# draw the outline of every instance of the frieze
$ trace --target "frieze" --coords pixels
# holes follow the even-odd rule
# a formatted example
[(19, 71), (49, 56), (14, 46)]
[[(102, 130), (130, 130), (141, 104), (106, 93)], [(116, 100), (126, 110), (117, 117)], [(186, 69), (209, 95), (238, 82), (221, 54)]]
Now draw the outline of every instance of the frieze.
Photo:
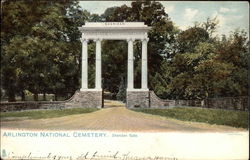
[(105, 22), (104, 24), (107, 26), (120, 25), (125, 25), (125, 22)]
[(123, 33), (119, 32), (83, 32), (85, 36), (90, 35), (118, 35), (116, 34), (123, 35), (145, 35), (145, 32), (128, 32), (130, 33), (126, 32)]

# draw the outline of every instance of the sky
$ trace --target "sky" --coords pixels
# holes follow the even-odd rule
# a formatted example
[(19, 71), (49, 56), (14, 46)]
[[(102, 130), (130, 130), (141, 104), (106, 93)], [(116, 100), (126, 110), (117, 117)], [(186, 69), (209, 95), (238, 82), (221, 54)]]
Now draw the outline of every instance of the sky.
[[(228, 34), (236, 29), (244, 29), (249, 34), (249, 5), (247, 1), (218, 1), (214, 2), (210, 1), (201, 1), (197, 2), (191, 1), (159, 1), (165, 8), (166, 13), (169, 15), (170, 19), (174, 22), (176, 26), (183, 30), (187, 29), (189, 27), (194, 25), (194, 22), (205, 22), (208, 17), (212, 18), (216, 17), (219, 21), (218, 28), (216, 33), (217, 35)], [(115, 6), (120, 6), (124, 4), (131, 6), (131, 1), (80, 1), (80, 5), (85, 11), (85, 9), (91, 13), (102, 14), (107, 8)]]

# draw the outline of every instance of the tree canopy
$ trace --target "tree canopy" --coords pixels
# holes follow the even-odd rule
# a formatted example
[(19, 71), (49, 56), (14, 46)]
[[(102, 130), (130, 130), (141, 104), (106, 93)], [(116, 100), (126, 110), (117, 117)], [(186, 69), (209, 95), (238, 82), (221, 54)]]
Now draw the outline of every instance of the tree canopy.
[[(77, 27), (83, 25), (86, 21), (95, 22), (124, 22), (143, 22), (153, 28), (149, 31), (148, 54), (149, 88), (155, 91), (157, 95), (163, 98), (174, 99), (201, 99), (213, 97), (238, 96), (242, 96), (247, 95), (248, 83), (247, 79), (249, 52), (249, 44), (247, 35), (245, 31), (235, 30), (229, 36), (223, 35), (222, 38), (214, 36), (219, 22), (215, 19), (208, 18), (206, 22), (197, 22), (192, 26), (185, 30), (180, 30), (174, 23), (165, 11), (164, 7), (160, 2), (150, 1), (139, 1), (131, 2), (131, 6), (124, 5), (117, 7), (107, 8), (102, 15), (92, 14), (86, 10), (82, 10), (77, 1), (6, 1), (2, 4), (1, 21), (1, 68), (0, 72), (1, 80), (1, 96), (7, 96), (9, 101), (15, 101), (15, 96), (21, 96), (25, 101), (25, 92), (32, 92), (36, 101), (39, 93), (45, 94), (50, 93), (67, 97), (73, 94), (75, 90), (80, 89), (81, 53), (80, 33)], [(124, 94), (126, 86), (127, 60), (127, 41), (108, 41), (104, 40), (102, 43), (102, 63), (103, 67), (102, 80), (104, 90), (117, 94), (117, 99), (124, 100)], [(140, 88), (141, 79), (141, 41), (135, 41), (134, 46), (135, 72), (135, 87)], [(90, 87), (94, 87), (95, 71), (95, 43), (90, 41), (88, 46)]]

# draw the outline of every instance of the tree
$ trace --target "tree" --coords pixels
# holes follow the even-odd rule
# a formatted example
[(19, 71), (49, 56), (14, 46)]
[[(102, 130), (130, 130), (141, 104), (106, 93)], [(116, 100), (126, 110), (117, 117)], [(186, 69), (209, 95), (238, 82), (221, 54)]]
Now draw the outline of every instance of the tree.
[(246, 33), (242, 31), (236, 31), (228, 37), (224, 36), (221, 40), (211, 37), (212, 40), (208, 39), (206, 42), (202, 42), (202, 38), (192, 50), (194, 51), (192, 52), (177, 53), (172, 59), (164, 61), (161, 65), (161, 74), (157, 74), (152, 81), (154, 84), (154, 89), (158, 95), (164, 98), (177, 99), (201, 99), (217, 97), (238, 96), (242, 96), (247, 95), (248, 82), (247, 81), (247, 69), (248, 67), (247, 62), (249, 54), (248, 51), (248, 43)]
[(121, 77), (120, 86), (119, 85), (119, 90), (116, 96), (116, 99), (121, 101), (126, 102), (126, 88), (125, 81), (123, 77)]
[[(7, 46), (11, 43), (16, 43), (13, 41), (20, 39), (20, 37), (28, 35), (30, 30), (31, 30), (32, 24), (39, 22), (40, 15), (44, 14), (38, 4), (40, 2), (29, 3), (21, 1), (19, 2), (9, 1), (5, 1), (7, 2), (2, 3), (1, 9), (1, 18), (2, 22), (1, 29), (1, 66), (1, 88), (5, 89), (9, 99), (9, 101), (15, 101), (15, 96), (18, 91), (19, 93), (19, 88), (23, 90), (23, 83), (17, 83), (18, 77), (22, 71), (15, 66), (15, 52), (10, 53), (6, 52)], [(18, 84), (22, 84), (19, 87)], [(18, 49), (17, 47), (14, 48)], [(27, 6), (30, 5), (30, 7)]]
[[(158, 70), (160, 64), (164, 57), (168, 58), (172, 52), (169, 48), (165, 49), (167, 44), (173, 44), (176, 35), (178, 31), (173, 25), (172, 21), (170, 20), (161, 3), (148, 1), (143, 2), (139, 1), (131, 2), (131, 7), (124, 5), (117, 7), (108, 8), (101, 16), (104, 21), (112, 21), (119, 22), (123, 21), (130, 22), (145, 22), (145, 24), (153, 28), (149, 31), (148, 56), (149, 76), (150, 81), (151, 79)], [(117, 93), (119, 88), (120, 82), (116, 77), (126, 77), (126, 64), (119, 62), (125, 62), (127, 53), (127, 43), (118, 41), (105, 41), (103, 44), (103, 55), (106, 55), (103, 59), (103, 63), (112, 63), (110, 67), (108, 65), (104, 67), (105, 72), (103, 76), (104, 78), (104, 89), (108, 89), (109, 91)], [(135, 40), (134, 46), (135, 68), (135, 87), (140, 87), (141, 61), (141, 42)], [(115, 76), (115, 78), (111, 78), (109, 77)], [(149, 84), (152, 89), (151, 82), (150, 84)], [(110, 84), (112, 84), (112, 89), (110, 85)], [(168, 51), (166, 54), (166, 50)]]
[(249, 87), (248, 84), (248, 80), (247, 73), (249, 69), (248, 67), (249, 53), (249, 43), (246, 32), (245, 31), (235, 30), (235, 31), (231, 33), (228, 37), (224, 37), (221, 41), (217, 43), (216, 50), (217, 55), (216, 60), (222, 63), (229, 63), (232, 67), (232, 72), (225, 83), (225, 87), (220, 91), (226, 96), (240, 96), (247, 95), (248, 93), (247, 88)]
[(26, 89), (32, 91), (35, 95), (35, 100), (37, 100), (37, 93), (60, 93), (64, 94), (68, 92), (74, 92), (79, 86), (79, 73), (80, 51), (81, 47), (79, 39), (80, 34), (77, 27), (83, 24), (89, 13), (85, 11), (86, 16), (81, 10), (77, 2), (45, 2), (37, 1), (27, 2), (21, 1), (19, 2), (7, 1), (3, 7), (2, 17), (4, 25), (2, 25), (1, 38), (2, 45), (1, 64), (3, 66), (1, 69), (1, 79), (3, 83), (2, 87), (6, 90), (10, 101), (14, 101), (15, 95), (21, 93)]
[(201, 42), (206, 42), (209, 38), (209, 34), (205, 29), (198, 27), (192, 27), (180, 33), (177, 40), (179, 45), (178, 47), (179, 51), (179, 53), (193, 52), (195, 47)]

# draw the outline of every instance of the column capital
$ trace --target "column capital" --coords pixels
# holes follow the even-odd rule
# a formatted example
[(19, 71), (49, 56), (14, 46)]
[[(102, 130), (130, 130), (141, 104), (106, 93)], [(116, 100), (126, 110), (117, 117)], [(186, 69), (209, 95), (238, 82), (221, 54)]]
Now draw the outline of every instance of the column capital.
[(149, 38), (144, 38), (140, 40), (143, 42), (148, 42), (149, 40)]
[(88, 43), (89, 40), (84, 38), (80, 38), (80, 40), (83, 44), (84, 42)]
[(100, 38), (95, 39), (92, 41), (96, 42), (99, 42), (100, 40), (100, 42), (104, 39)]
[(134, 40), (136, 39), (129, 38), (128, 37), (127, 42), (133, 41), (132, 42), (136, 41)]

